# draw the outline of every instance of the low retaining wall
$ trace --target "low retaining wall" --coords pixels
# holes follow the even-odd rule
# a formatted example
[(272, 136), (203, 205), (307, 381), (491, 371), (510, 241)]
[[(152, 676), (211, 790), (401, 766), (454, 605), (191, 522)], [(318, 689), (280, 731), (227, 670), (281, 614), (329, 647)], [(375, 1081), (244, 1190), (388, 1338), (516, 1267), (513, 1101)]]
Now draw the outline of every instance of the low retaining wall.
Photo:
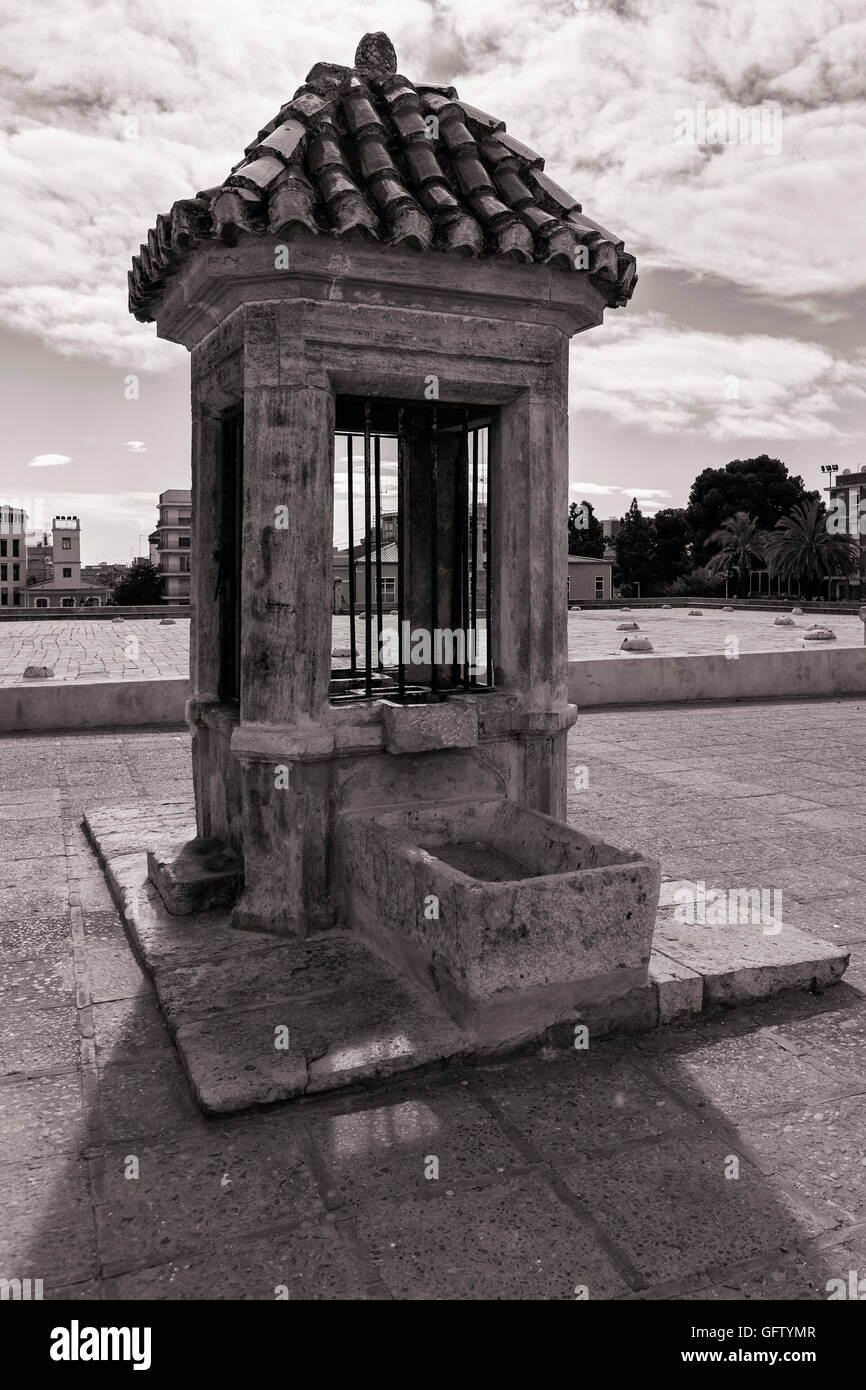
[[(703, 701), (824, 697), (866, 694), (866, 647), (750, 653), (729, 660), (722, 655), (619, 657), (569, 662), (569, 700), (583, 710), (605, 706)], [(175, 677), (150, 680), (115, 682), (46, 682), (0, 688), (0, 733), (149, 725), (173, 725), (185, 723), (184, 707), (190, 693), (188, 678)]]
[(151, 680), (108, 682), (45, 682), (0, 688), (0, 733), (147, 725), (171, 725), (184, 723), (184, 705), (189, 696), (189, 680), (183, 676)]
[(680, 656), (623, 656), (569, 663), (569, 700), (584, 709), (604, 706), (698, 701), (820, 697), (866, 693), (866, 646), (861, 647), (748, 653), (731, 660), (720, 654)]
[(191, 613), (189, 605), (164, 604), (147, 606), (108, 605), (99, 607), (63, 608), (59, 606), (44, 608), (3, 609), (0, 613), (0, 622), (61, 621), (84, 622), (121, 620), (128, 621), (169, 618), (180, 619), (190, 619)]

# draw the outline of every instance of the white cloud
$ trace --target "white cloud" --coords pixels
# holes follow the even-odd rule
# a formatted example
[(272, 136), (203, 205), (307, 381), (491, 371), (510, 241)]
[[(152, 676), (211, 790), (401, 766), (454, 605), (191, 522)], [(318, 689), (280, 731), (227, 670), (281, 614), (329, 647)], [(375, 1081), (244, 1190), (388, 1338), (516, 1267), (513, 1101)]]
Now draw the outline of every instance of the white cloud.
[(71, 463), (71, 457), (60, 454), (45, 454), (35, 456), (29, 460), (28, 467), (55, 467), (65, 465)]
[(569, 483), (569, 491), (576, 494), (580, 493), (587, 496), (594, 495), (604, 495), (618, 492), (620, 489), (614, 486), (597, 484), (593, 482), (577, 481), (573, 481)]
[(637, 425), (656, 434), (695, 432), (714, 440), (840, 440), (847, 435), (840, 421), (843, 405), (860, 405), (866, 396), (866, 354), (837, 356), (821, 344), (760, 334), (727, 335), (684, 328), (657, 314), (635, 314), (609, 319), (601, 331), (578, 338), (572, 348), (570, 403), (573, 412), (592, 411), (601, 413), (622, 425)]
[(636, 498), (640, 501), (656, 498), (670, 498), (672, 494), (668, 491), (663, 489), (655, 489), (635, 488), (625, 486), (621, 490), (624, 494)]
[[(851, 293), (866, 286), (866, 262), (859, 249), (866, 212), (866, 181), (861, 177), (866, 115), (866, 25), (861, 0), (753, 1), (678, 0), (659, 6), (589, 0), (586, 7), (529, 0), (382, 0), (374, 18), (395, 40), (400, 69), (415, 79), (454, 82), (463, 97), (505, 119), (511, 131), (546, 155), (548, 172), (576, 194), (589, 213), (624, 236), (643, 270), (658, 265), (740, 286), (757, 294), (812, 305), (829, 322)], [(137, 324), (126, 311), (126, 271), (157, 212), (225, 177), (248, 141), (293, 93), (314, 61), (351, 62), (357, 40), (373, 20), (362, 0), (326, 0), (306, 14), (284, 0), (239, 7), (231, 0), (189, 0), (182, 6), (142, 6), (130, 0), (60, 0), (49, 8), (22, 7), (6, 16), (4, 95), (0, 96), (0, 175), (4, 192), (4, 256), (0, 279), (0, 319), (64, 354), (88, 356), (128, 368), (171, 370), (186, 349), (156, 339), (154, 329)], [(676, 112), (701, 103), (710, 108), (780, 104), (784, 116), (781, 154), (767, 157), (757, 145), (691, 146), (674, 142)], [(666, 426), (675, 429), (683, 415), (673, 405)]]

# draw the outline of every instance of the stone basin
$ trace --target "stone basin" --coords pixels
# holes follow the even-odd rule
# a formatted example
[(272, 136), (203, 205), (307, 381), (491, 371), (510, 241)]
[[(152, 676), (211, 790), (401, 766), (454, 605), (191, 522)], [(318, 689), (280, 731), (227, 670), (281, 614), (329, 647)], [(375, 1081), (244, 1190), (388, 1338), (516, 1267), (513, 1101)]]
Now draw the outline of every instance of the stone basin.
[(455, 1022), (473, 1030), (480, 1044), (498, 1044), (538, 1035), (562, 1020), (581, 1017), (581, 1010), (647, 987), (649, 959), (660, 886), (660, 865), (507, 799), (487, 798), (355, 811), (341, 816), (337, 839), (337, 870), (348, 924), (382, 957), (434, 993)]

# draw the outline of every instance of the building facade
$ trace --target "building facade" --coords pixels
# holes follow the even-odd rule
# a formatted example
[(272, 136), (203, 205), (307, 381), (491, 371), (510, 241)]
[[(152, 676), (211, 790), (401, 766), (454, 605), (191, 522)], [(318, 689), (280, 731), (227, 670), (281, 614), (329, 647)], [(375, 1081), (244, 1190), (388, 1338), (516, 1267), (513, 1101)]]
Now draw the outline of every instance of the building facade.
[(48, 533), (44, 531), (38, 540), (27, 543), (27, 585), (44, 584), (51, 580), (53, 571), (53, 564), (52, 543)]
[(22, 594), (26, 588), (27, 560), (26, 534), (27, 514), (24, 510), (5, 505), (0, 508), (0, 608), (26, 607)]
[(190, 490), (173, 489), (164, 491), (159, 497), (159, 518), (154, 535), (156, 539), (149, 538), (151, 558), (156, 552), (158, 569), (162, 582), (162, 602), (187, 605), (190, 600), (190, 564), (192, 527)]
[(109, 585), (95, 585), (88, 583), (81, 577), (80, 522), (78, 516), (57, 516), (52, 521), (52, 572), (50, 580), (27, 586), (24, 603), (27, 608), (69, 608), (103, 606), (109, 599), (111, 590)]
[(569, 603), (576, 603), (593, 600), (603, 601), (612, 599), (612, 561), (598, 558), (568, 555), (567, 595)]
[[(859, 569), (848, 578), (834, 578), (828, 581), (828, 600), (863, 600), (866, 595), (866, 468), (854, 472), (846, 469), (837, 475), (827, 490), (829, 497), (828, 506), (829, 510), (844, 508), (845, 517), (840, 533), (857, 544), (859, 551)], [(860, 509), (862, 503), (863, 507), (862, 521)]]

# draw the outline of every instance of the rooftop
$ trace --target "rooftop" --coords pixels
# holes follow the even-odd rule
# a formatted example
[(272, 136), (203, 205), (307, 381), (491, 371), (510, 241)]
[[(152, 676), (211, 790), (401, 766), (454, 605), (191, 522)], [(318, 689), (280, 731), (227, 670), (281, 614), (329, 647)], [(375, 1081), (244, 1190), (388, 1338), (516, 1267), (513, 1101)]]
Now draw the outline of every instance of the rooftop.
[(317, 62), (293, 97), (245, 149), (244, 157), (222, 184), (175, 203), (169, 213), (159, 215), (129, 273), (129, 309), (142, 322), (152, 321), (156, 305), (173, 273), (198, 246), (214, 241), (232, 245), (242, 236), (325, 236), (373, 241), (418, 251), (552, 265), (566, 272), (587, 274), (612, 307), (626, 305), (637, 281), (635, 258), (624, 251), (622, 240), (583, 213), (580, 203), (545, 174), (543, 157), (507, 133), (505, 122), (459, 99), (455, 88), (412, 82), (398, 73), (396, 53), (385, 33), (366, 34), (358, 46), (353, 67)]

